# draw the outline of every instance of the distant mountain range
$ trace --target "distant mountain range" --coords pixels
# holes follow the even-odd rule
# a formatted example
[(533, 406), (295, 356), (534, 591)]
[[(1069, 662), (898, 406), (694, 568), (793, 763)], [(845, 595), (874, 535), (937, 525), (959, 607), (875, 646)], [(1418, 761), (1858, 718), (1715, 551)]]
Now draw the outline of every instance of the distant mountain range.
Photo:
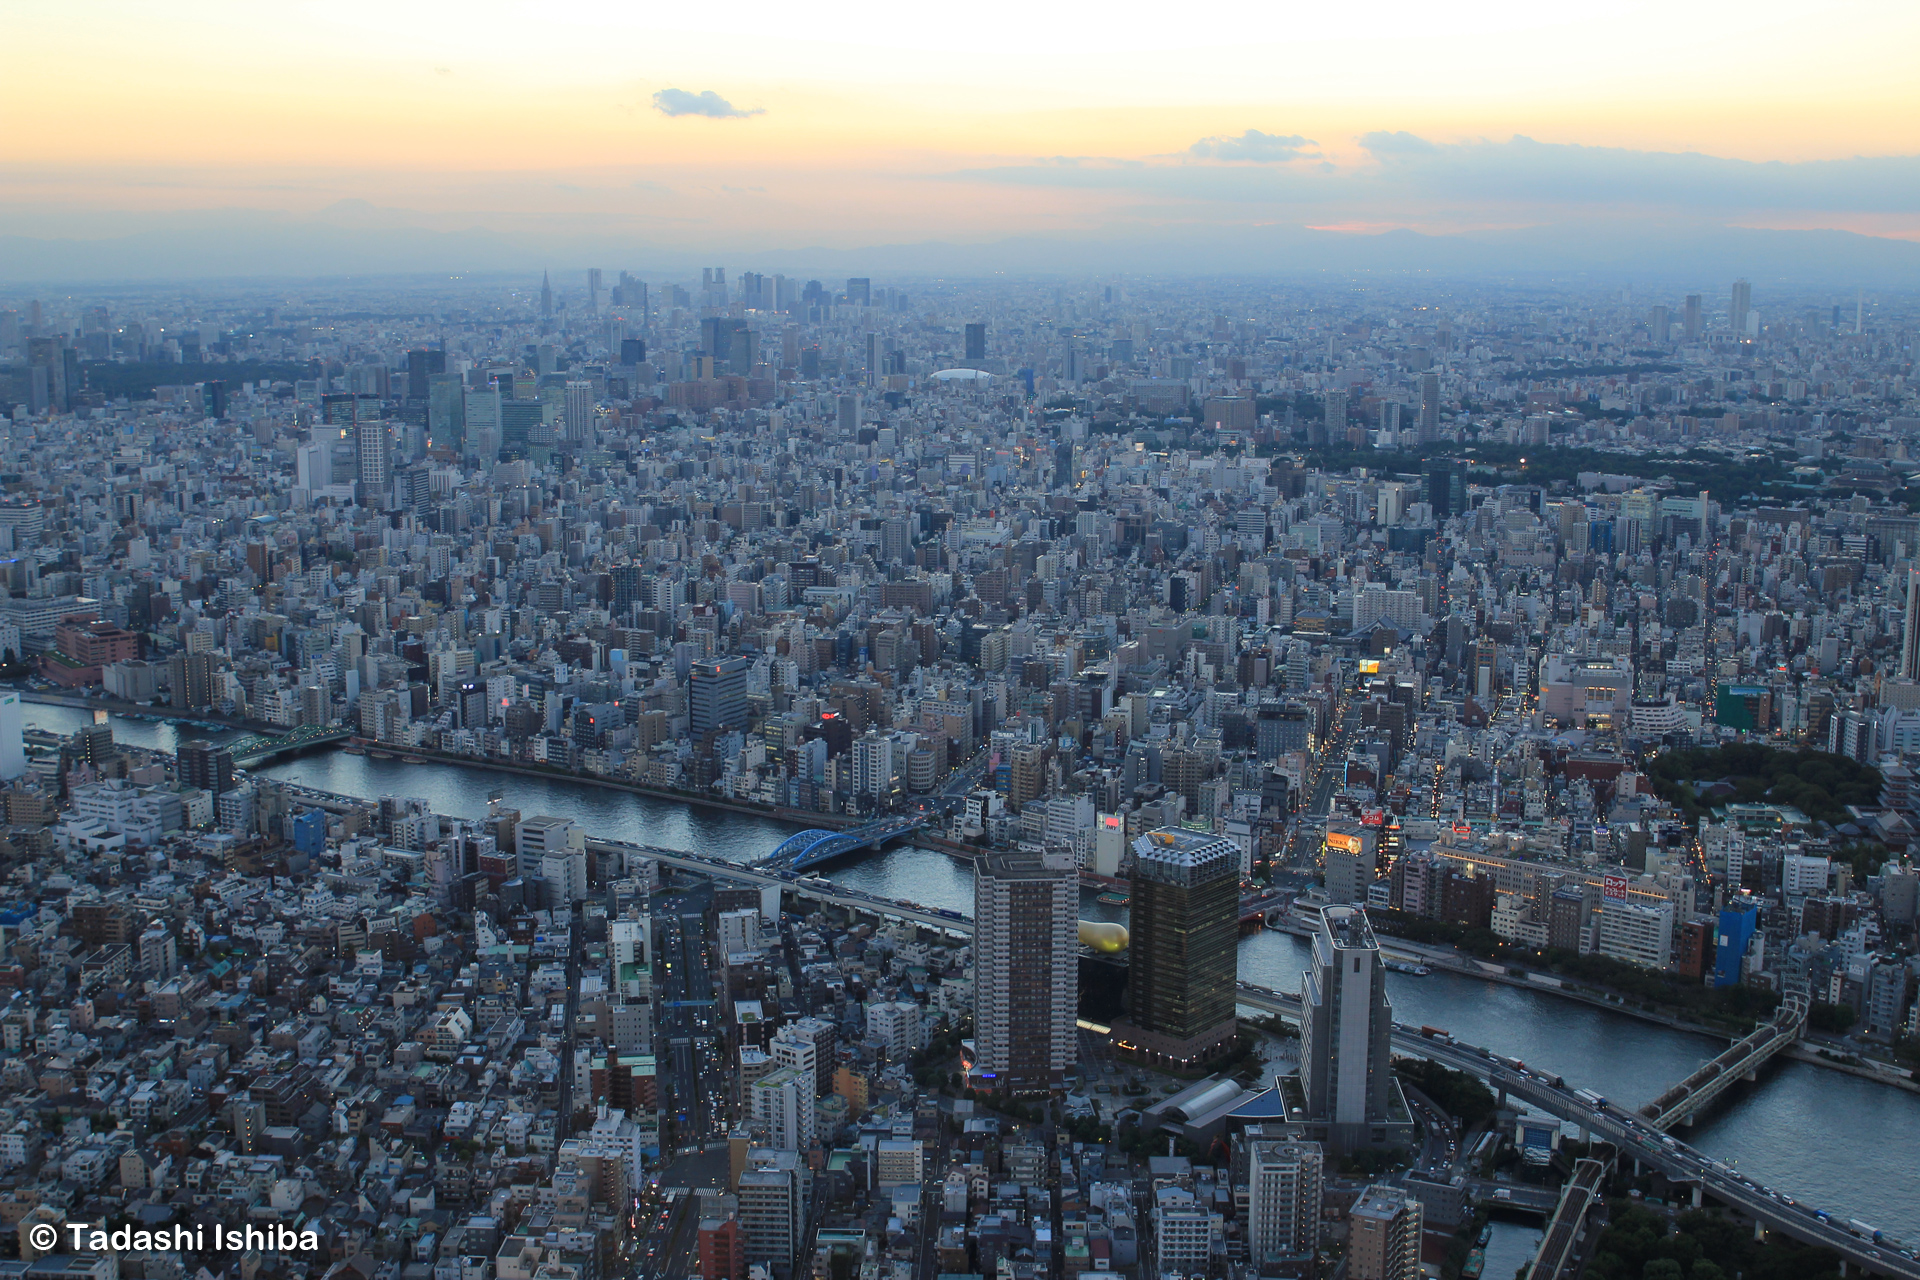
[(843, 249), (815, 247), (753, 252), (668, 247), (603, 235), (518, 236), (478, 228), (444, 232), (406, 223), (402, 218), (366, 215), (350, 204), (305, 220), (244, 210), (175, 215), (132, 234), (85, 239), (0, 235), (0, 285), (89, 285), (149, 281), (224, 281), (536, 272), (549, 267), (574, 290), (580, 269), (589, 264), (650, 274), (685, 271), (720, 259), (737, 268), (828, 278), (848, 275), (982, 277), (995, 273), (1071, 277), (1113, 274), (1311, 276), (1423, 273), (1458, 279), (1691, 287), (1716, 293), (1738, 275), (1754, 280), (1758, 307), (1767, 283), (1841, 292), (1920, 289), (1920, 243), (1833, 231), (1779, 231), (1627, 219), (1444, 236), (1402, 231), (1363, 235), (1286, 225), (1117, 227), (972, 244), (935, 241)]

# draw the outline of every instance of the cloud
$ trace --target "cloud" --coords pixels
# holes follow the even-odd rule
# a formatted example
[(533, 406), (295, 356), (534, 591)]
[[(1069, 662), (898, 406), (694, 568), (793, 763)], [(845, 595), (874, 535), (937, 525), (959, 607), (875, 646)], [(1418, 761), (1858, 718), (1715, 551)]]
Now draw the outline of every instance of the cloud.
[(1239, 137), (1210, 137), (1199, 140), (1189, 148), (1189, 153), (1197, 157), (1228, 161), (1266, 163), (1291, 161), (1300, 158), (1312, 158), (1317, 155), (1305, 149), (1317, 145), (1313, 140), (1297, 135), (1272, 135), (1256, 129), (1248, 129)]
[[(1616, 212), (1729, 221), (1781, 215), (1839, 217), (1838, 227), (1867, 216), (1910, 218), (1920, 203), (1920, 154), (1791, 162), (1758, 162), (1686, 152), (1663, 152), (1545, 142), (1518, 135), (1507, 139), (1438, 143), (1403, 131), (1368, 133), (1358, 139), (1374, 162), (1320, 163), (1316, 155), (1297, 153), (1312, 164), (1182, 164), (1183, 155), (1154, 157), (1144, 165), (1062, 163), (1059, 157), (949, 173), (947, 179), (1022, 186), (1124, 191), (1201, 206), (1268, 203), (1296, 215), (1366, 221), (1406, 218), (1410, 209), (1488, 225), (1510, 225)], [(1249, 159), (1244, 137), (1201, 140), (1209, 159)], [(1256, 152), (1314, 145), (1252, 132)]]
[(1039, 157), (1033, 163), (1037, 165), (1073, 169), (1088, 169), (1092, 170), (1117, 168), (1136, 169), (1144, 167), (1144, 162), (1140, 160), (1098, 156), (1077, 156), (1058, 155), (1049, 157)]
[(1362, 135), (1359, 140), (1360, 144), (1378, 159), (1397, 159), (1436, 154), (1439, 149), (1435, 144), (1406, 131), (1374, 131)]
[(674, 87), (657, 92), (653, 97), (654, 108), (669, 117), (698, 116), (713, 119), (746, 118), (765, 113), (763, 108), (747, 109), (736, 108), (725, 98), (710, 90), (694, 93)]

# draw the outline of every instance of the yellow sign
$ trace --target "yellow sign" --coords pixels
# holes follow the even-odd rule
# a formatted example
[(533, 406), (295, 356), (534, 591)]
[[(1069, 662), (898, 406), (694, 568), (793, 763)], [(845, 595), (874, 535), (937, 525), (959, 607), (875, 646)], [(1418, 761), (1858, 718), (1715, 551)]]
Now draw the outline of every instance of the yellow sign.
[(1337, 848), (1351, 854), (1361, 854), (1364, 850), (1363, 842), (1359, 837), (1344, 833), (1336, 832), (1331, 832), (1326, 835), (1326, 844), (1330, 847)]

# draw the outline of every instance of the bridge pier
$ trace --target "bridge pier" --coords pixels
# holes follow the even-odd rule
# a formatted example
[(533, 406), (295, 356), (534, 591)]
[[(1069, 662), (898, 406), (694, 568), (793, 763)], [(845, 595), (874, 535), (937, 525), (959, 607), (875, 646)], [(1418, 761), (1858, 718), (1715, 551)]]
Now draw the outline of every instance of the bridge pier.
[(1763, 1222), (1756, 1218), (1754, 1225), (1754, 1238), (1756, 1242), (1764, 1242), (1765, 1236), (1765, 1228)]
[(1703, 1207), (1704, 1189), (1702, 1184), (1696, 1183), (1692, 1190), (1692, 1208), (1699, 1209)]
[(1758, 1079), (1758, 1074), (1757, 1069), (1749, 1071), (1742, 1077), (1745, 1082), (1750, 1083), (1757, 1083)]

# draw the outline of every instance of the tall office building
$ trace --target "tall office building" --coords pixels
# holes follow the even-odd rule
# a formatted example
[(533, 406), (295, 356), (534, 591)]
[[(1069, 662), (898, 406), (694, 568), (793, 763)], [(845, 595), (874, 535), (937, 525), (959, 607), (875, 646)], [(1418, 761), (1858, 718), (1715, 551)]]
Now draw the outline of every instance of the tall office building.
[(965, 350), (965, 359), (971, 364), (985, 361), (986, 353), (987, 325), (983, 322), (966, 323), (964, 332)]
[(1751, 283), (1745, 279), (1735, 280), (1732, 286), (1730, 302), (1730, 328), (1736, 337), (1746, 335), (1751, 307)]
[(429, 376), (427, 395), (428, 408), (427, 423), (429, 437), (434, 448), (450, 449), (459, 457), (464, 447), (465, 399), (467, 394), (461, 374), (438, 372)]
[(1468, 671), (1470, 687), (1475, 698), (1485, 707), (1494, 695), (1497, 681), (1498, 644), (1490, 638), (1482, 638), (1475, 641), (1471, 652)]
[(1688, 341), (1697, 341), (1703, 333), (1702, 300), (1699, 294), (1690, 294), (1686, 296), (1683, 311), (1683, 338)]
[(569, 442), (580, 443), (588, 441), (594, 402), (591, 383), (584, 380), (570, 380), (565, 384), (564, 419), (566, 438)]
[(748, 727), (746, 679), (750, 663), (746, 657), (737, 656), (732, 658), (692, 663), (690, 667), (689, 718), (690, 734), (697, 740), (707, 732), (725, 727), (745, 731)]
[(782, 1271), (791, 1270), (797, 1257), (804, 1220), (799, 1163), (772, 1160), (783, 1153), (756, 1151), (748, 1156), (752, 1166), (740, 1175), (734, 1190), (738, 1203), (738, 1220), (745, 1236), (746, 1256), (750, 1262), (763, 1262)]
[(176, 708), (191, 709), (209, 706), (213, 700), (214, 659), (210, 652), (176, 652), (168, 656), (167, 662), (171, 705)]
[(1382, 482), (1377, 489), (1377, 511), (1376, 522), (1380, 527), (1387, 528), (1398, 525), (1404, 517), (1409, 493), (1412, 489), (1411, 484), (1396, 482)]
[(1377, 829), (1343, 817), (1330, 817), (1327, 823), (1323, 846), (1324, 875), (1329, 901), (1335, 905), (1346, 906), (1366, 903), (1369, 888), (1377, 877)]
[(765, 1131), (768, 1145), (777, 1149), (804, 1153), (812, 1145), (814, 1138), (815, 1094), (813, 1074), (796, 1067), (780, 1067), (753, 1083), (749, 1090), (749, 1109), (754, 1122)]
[[(619, 276), (619, 283), (614, 287), (612, 300), (615, 306), (626, 308), (636, 313), (643, 323), (648, 317), (650, 307), (649, 286), (644, 282), (635, 279), (624, 269)], [(623, 363), (634, 363), (623, 359)]]
[(1392, 1009), (1385, 990), (1385, 967), (1364, 911), (1350, 906), (1325, 907), (1313, 943), (1312, 966), (1303, 973), (1299, 1086), (1309, 1137), (1322, 1138), (1337, 1150), (1391, 1143), (1408, 1122), (1404, 1100), (1391, 1076)]
[(443, 349), (412, 349), (407, 354), (406, 368), (407, 374), (407, 398), (413, 400), (424, 400), (428, 398), (433, 375), (445, 375), (447, 352)]
[(490, 389), (465, 391), (462, 416), (463, 420), (462, 456), (477, 456), (490, 463), (496, 459), (502, 443), (502, 398), (499, 390)]
[(1239, 848), (1229, 839), (1168, 827), (1141, 835), (1133, 844), (1135, 860), (1132, 875), (1127, 1019), (1114, 1027), (1114, 1042), (1121, 1052), (1161, 1066), (1184, 1069), (1231, 1049), (1237, 1032), (1234, 996), (1237, 980)]
[(360, 486), (358, 491), (361, 504), (384, 507), (391, 482), (391, 432), (389, 424), (383, 420), (357, 422), (353, 427)]
[[(573, 819), (565, 816), (533, 815), (519, 820), (515, 827), (516, 852), (523, 860), (530, 859), (535, 864), (548, 853), (573, 847), (576, 825)], [(522, 869), (524, 874), (537, 873), (524, 865)]]
[(542, 317), (550, 317), (553, 312), (554, 299), (549, 274), (543, 271), (543, 279), (540, 294), (540, 313)]
[(332, 483), (332, 467), (331, 446), (329, 442), (322, 441), (299, 446), (295, 451), (296, 474), (296, 486), (310, 492), (325, 488)]
[(980, 858), (975, 875), (975, 1056), (972, 1073), (976, 1087), (990, 1090), (1045, 1091), (1059, 1084), (1075, 1057), (1078, 974), (1077, 929), (1079, 890), (1075, 860), (1070, 853), (985, 852)]
[(1421, 376), (1421, 398), (1418, 425), (1418, 438), (1421, 443), (1431, 443), (1439, 438), (1440, 387), (1438, 373), (1428, 372)]
[(1303, 1262), (1310, 1264), (1319, 1249), (1325, 1162), (1323, 1150), (1318, 1143), (1281, 1139), (1254, 1139), (1248, 1157), (1248, 1215), (1247, 1238), (1250, 1264), (1262, 1275), (1296, 1274)]
[(1901, 657), (1898, 678), (1905, 683), (1920, 680), (1920, 569), (1910, 569), (1907, 578), (1907, 591), (1904, 614), (1904, 627), (1901, 643)]
[(117, 754), (112, 728), (103, 717), (103, 721), (83, 726), (73, 735), (70, 751), (76, 763), (83, 765), (101, 765)]
[(1423, 1225), (1423, 1206), (1396, 1187), (1376, 1183), (1368, 1187), (1349, 1213), (1348, 1280), (1419, 1280), (1423, 1274), (1420, 1255)]
[(1462, 461), (1437, 461), (1429, 465), (1425, 478), (1425, 498), (1436, 520), (1464, 513), (1467, 505), (1466, 484), (1466, 463)]
[(10, 781), (20, 777), (25, 773), (24, 732), (24, 718), (22, 702), (18, 692), (0, 692), (0, 781)]
[(232, 788), (234, 767), (232, 753), (205, 740), (193, 740), (181, 745), (176, 752), (176, 779), (182, 785), (204, 791), (215, 797)]
[(777, 1066), (793, 1066), (810, 1074), (816, 1096), (825, 1097), (831, 1093), (836, 1061), (837, 1030), (834, 1023), (824, 1018), (809, 1016), (795, 1020), (780, 1029), (767, 1047)]
[(746, 1280), (749, 1275), (744, 1231), (736, 1218), (705, 1218), (698, 1224), (698, 1274), (701, 1280)]
[(1344, 446), (1349, 414), (1349, 398), (1346, 391), (1328, 391), (1323, 399), (1325, 443), (1337, 448)]

